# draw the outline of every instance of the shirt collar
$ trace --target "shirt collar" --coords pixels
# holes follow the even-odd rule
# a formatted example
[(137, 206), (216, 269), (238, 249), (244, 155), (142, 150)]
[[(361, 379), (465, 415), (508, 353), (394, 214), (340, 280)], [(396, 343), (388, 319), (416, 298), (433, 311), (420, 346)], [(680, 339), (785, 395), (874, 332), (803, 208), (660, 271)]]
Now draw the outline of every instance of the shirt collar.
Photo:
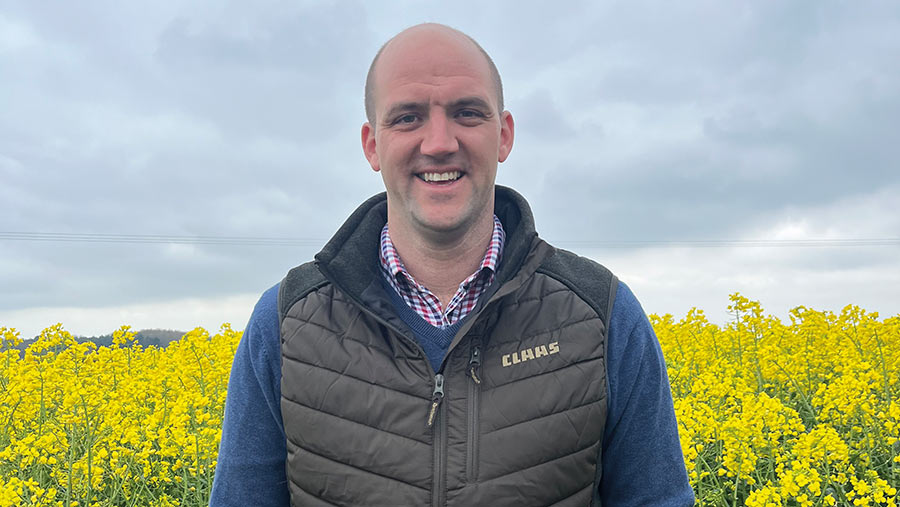
[[(505, 233), (502, 225), (498, 217), (494, 214), (493, 219), (494, 224), (490, 243), (483, 258), (479, 269), (472, 275), (481, 273), (486, 269), (495, 273), (500, 262), (505, 241)], [(395, 279), (401, 273), (407, 277), (411, 278), (394, 246), (390, 237), (388, 223), (381, 231), (380, 252), (380, 259), (382, 267)]]

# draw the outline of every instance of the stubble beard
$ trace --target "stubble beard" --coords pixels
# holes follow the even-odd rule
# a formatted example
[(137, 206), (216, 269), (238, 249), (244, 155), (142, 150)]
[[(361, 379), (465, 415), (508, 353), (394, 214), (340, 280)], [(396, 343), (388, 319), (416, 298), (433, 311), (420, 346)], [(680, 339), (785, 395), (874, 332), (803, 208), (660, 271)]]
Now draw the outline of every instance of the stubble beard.
[[(483, 223), (492, 223), (493, 211), (493, 201), (492, 196), (484, 202), (477, 196), (473, 196), (471, 202), (467, 203), (457, 219), (450, 223), (444, 224), (425, 219), (422, 212), (411, 214), (410, 226), (423, 241), (435, 247), (457, 245), (469, 234), (480, 234), (479, 227)], [(475, 203), (485, 202), (475, 210)]]

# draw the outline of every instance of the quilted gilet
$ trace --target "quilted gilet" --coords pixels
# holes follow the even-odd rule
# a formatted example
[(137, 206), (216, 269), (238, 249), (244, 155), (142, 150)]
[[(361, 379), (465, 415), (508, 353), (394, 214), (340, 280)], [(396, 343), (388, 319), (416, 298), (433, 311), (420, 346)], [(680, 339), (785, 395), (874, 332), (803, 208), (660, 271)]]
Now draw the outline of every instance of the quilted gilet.
[(609, 271), (596, 263), (552, 247), (537, 237), (526, 201), (512, 190), (497, 186), (495, 210), (508, 235), (497, 279), (458, 331), (439, 372), (435, 372), (406, 325), (396, 315), (381, 283), (378, 259), (379, 234), (386, 220), (386, 205), (383, 193), (360, 206), (313, 262), (294, 268), (282, 282), (279, 297), (282, 345), (282, 411), (287, 442), (287, 472), (292, 506), (598, 506), (599, 460), (607, 410), (606, 323), (617, 281)]

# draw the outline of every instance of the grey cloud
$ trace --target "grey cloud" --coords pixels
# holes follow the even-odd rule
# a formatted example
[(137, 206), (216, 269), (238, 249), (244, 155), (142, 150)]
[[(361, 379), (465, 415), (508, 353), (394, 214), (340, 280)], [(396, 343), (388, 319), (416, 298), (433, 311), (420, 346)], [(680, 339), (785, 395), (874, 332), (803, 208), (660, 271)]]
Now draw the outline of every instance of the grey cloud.
[[(459, 2), (433, 5), (409, 1), (386, 7), (363, 3), (173, 4), (60, 4), (50, 8), (33, 2), (4, 6), (2, 18), (32, 35), (0, 55), (0, 230), (191, 235), (300, 237), (324, 241), (362, 199), (381, 189), (380, 178), (369, 169), (359, 149), (363, 83), (370, 58), (385, 39), (403, 27), (431, 19), (455, 26), (478, 38), (499, 65), (517, 123), (516, 146), (499, 179), (523, 191), (532, 202), (541, 234), (559, 240), (735, 238), (793, 213), (810, 213), (854, 195), (861, 198), (898, 182), (895, 127), (900, 117), (898, 7), (888, 1), (864, 8), (838, 2), (752, 4), (632, 2), (575, 2), (549, 10), (543, 2)], [(260, 291), (317, 250), (314, 245), (274, 248), (2, 242), (0, 250), (0, 310), (43, 305), (104, 305)], [(847, 270), (860, 262), (883, 266), (885, 252), (815, 251), (802, 254), (822, 269)], [(888, 235), (894, 225), (884, 222), (872, 234)], [(785, 266), (799, 257), (785, 252)]]
[[(620, 120), (597, 115), (607, 135), (600, 140), (582, 133), (578, 143), (557, 147), (561, 160), (543, 170), (542, 183), (531, 188), (538, 195), (547, 228), (558, 238), (587, 237), (599, 239), (693, 239), (737, 236), (762, 216), (793, 207), (831, 203), (846, 195), (864, 195), (900, 181), (900, 174), (895, 170), (900, 154), (891, 126), (900, 119), (896, 89), (900, 73), (886, 61), (900, 49), (900, 41), (890, 28), (898, 16), (877, 19), (878, 14), (861, 15), (830, 4), (813, 10), (811, 19), (795, 20), (804, 14), (789, 6), (752, 9), (737, 21), (714, 16), (722, 25), (700, 27), (696, 36), (690, 37), (685, 14), (666, 11), (631, 21), (639, 11), (629, 9), (620, 24), (626, 28), (645, 27), (627, 35), (615, 30), (597, 35), (618, 41), (609, 53), (630, 61), (605, 65), (599, 59), (589, 62), (598, 76), (594, 83), (577, 86), (591, 98), (584, 107), (605, 112), (625, 102), (629, 129), (623, 132)], [(858, 33), (865, 25), (866, 35), (845, 41), (839, 55), (854, 54), (854, 60), (829, 61), (835, 36)], [(642, 153), (631, 153), (617, 143), (628, 136), (640, 140), (642, 125), (650, 135)], [(733, 37), (704, 38), (704, 32), (737, 29)], [(658, 139), (661, 125), (673, 125), (667, 138)], [(591, 70), (570, 69), (566, 76), (590, 74)], [(563, 109), (574, 111), (577, 103), (570, 98)], [(674, 130), (673, 118), (677, 118), (685, 133)], [(519, 133), (529, 130), (527, 123), (518, 122)], [(882, 47), (881, 51), (868, 51), (869, 44)]]
[[(832, 202), (841, 197), (869, 193), (900, 182), (900, 175), (892, 169), (900, 156), (900, 150), (889, 141), (885, 124), (869, 125), (863, 117), (845, 116), (833, 124), (823, 125), (802, 116), (765, 126), (751, 114), (726, 116), (722, 121), (706, 120), (704, 131), (707, 136), (677, 149), (649, 150), (645, 155), (633, 157), (627, 164), (615, 166), (605, 163), (560, 166), (546, 176), (542, 198), (546, 202), (566, 202), (564, 209), (550, 211), (551, 228), (562, 237), (578, 237), (580, 225), (567, 218), (570, 214), (603, 226), (603, 230), (585, 233), (597, 238), (636, 239), (704, 239), (712, 237), (732, 238), (760, 214), (791, 207)], [(604, 145), (598, 151), (613, 150), (614, 146)]]
[[(13, 69), (15, 79), (0, 83), (5, 114), (0, 119), (2, 169), (0, 229), (21, 231), (185, 235), (260, 236), (326, 239), (356, 203), (378, 189), (377, 178), (367, 167), (354, 143), (362, 117), (362, 71), (370, 55), (357, 49), (371, 36), (359, 5), (292, 7), (292, 15), (252, 20), (257, 37), (242, 41), (227, 34), (242, 21), (231, 17), (217, 24), (190, 14), (156, 12), (144, 19), (141, 14), (97, 8), (122, 24), (108, 26), (91, 6), (70, 15), (76, 27), (65, 27), (66, 11), (23, 10), (15, 15), (38, 36), (34, 43), (0, 59), (0, 65)], [(73, 304), (109, 305), (164, 298), (256, 290), (275, 281), (289, 267), (310, 256), (318, 248), (198, 247), (195, 253), (172, 257), (161, 245), (140, 245), (20, 242), (5, 244), (4, 257), (29, 260), (29, 266), (4, 271), (0, 285), (17, 289), (3, 291), (0, 308)], [(326, 188), (343, 188), (342, 193), (322, 192)]]
[(520, 121), (529, 128), (525, 131), (527, 135), (537, 137), (543, 142), (550, 142), (570, 138), (575, 135), (575, 130), (569, 123), (556, 104), (548, 90), (543, 89), (536, 91), (530, 95), (518, 101), (518, 108), (515, 115), (516, 121)]

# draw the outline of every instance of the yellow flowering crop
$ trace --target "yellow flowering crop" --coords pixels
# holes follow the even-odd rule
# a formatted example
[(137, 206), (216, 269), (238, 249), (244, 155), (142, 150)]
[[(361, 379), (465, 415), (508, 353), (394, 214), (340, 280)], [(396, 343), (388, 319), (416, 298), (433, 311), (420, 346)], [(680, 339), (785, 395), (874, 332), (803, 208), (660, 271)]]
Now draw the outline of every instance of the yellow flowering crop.
[(21, 354), (13, 347), (22, 342), (14, 329), (0, 328), (0, 469), (0, 507), (37, 506), (146, 506), (205, 505), (213, 477), (229, 370), (241, 333), (233, 331), (226, 323), (214, 337), (199, 327), (164, 349), (133, 344), (135, 334), (127, 326), (116, 331), (110, 347), (97, 347), (91, 343), (79, 343), (58, 324), (47, 329)]
[[(666, 357), (687, 471), (699, 505), (796, 506), (896, 506), (900, 475), (900, 316), (884, 319), (851, 305), (838, 315), (799, 307), (791, 311), (789, 325), (764, 313), (760, 304), (735, 294), (728, 309), (735, 318), (724, 328), (710, 323), (701, 310), (692, 310), (679, 322), (670, 315), (650, 317)], [(49, 328), (21, 354), (14, 348), (22, 342), (14, 329), (0, 328), (0, 506), (206, 506), (214, 471), (229, 370), (240, 335), (225, 324), (214, 337), (199, 327), (165, 348), (140, 346), (127, 326), (115, 332), (109, 348), (78, 342), (58, 324)]]
[(764, 313), (760, 304), (735, 294), (728, 309), (735, 318), (724, 328), (709, 323), (701, 311), (693, 310), (678, 323), (669, 315), (650, 317), (665, 354), (679, 425), (679, 434), (689, 476), (699, 505), (796, 506), (896, 506), (900, 472), (900, 316), (879, 320), (878, 315), (849, 305), (839, 315), (798, 307), (790, 312), (790, 325)]

